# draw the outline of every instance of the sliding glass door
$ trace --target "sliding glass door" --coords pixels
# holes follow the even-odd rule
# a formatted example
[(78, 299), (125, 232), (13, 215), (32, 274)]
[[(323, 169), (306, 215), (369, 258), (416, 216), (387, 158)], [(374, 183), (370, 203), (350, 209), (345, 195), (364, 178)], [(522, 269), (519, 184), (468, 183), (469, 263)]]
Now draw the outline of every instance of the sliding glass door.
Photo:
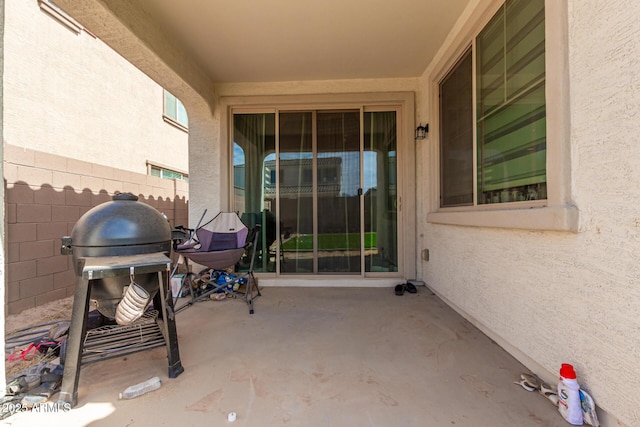
[[(269, 161), (274, 157), (276, 136), (275, 131), (275, 114), (234, 114), (233, 175), (234, 210), (238, 212), (242, 221), (250, 228), (261, 225), (260, 233), (258, 237), (255, 264), (255, 271), (268, 271), (269, 267), (271, 247), (276, 240), (276, 228), (277, 206), (270, 199), (274, 186), (271, 181), (276, 174)], [(245, 260), (246, 265), (251, 260)]]
[(278, 188), (280, 212), (280, 232), (281, 238), (276, 248), (281, 273), (313, 273), (315, 269), (314, 250), (316, 246), (314, 215), (315, 210), (314, 185), (313, 114), (309, 112), (281, 112), (279, 116), (279, 147)]
[(282, 111), (262, 114), (234, 114), (233, 155), (234, 207), (248, 226), (262, 224), (256, 271), (275, 272), (281, 275), (319, 274), (359, 275), (398, 271), (397, 170), (397, 111), (368, 111), (361, 108), (349, 110)]
[(364, 245), (366, 256), (366, 272), (398, 272), (398, 211), (397, 158), (397, 111), (364, 112), (364, 149), (363, 158), (364, 180)]
[(318, 250), (317, 248), (318, 273), (358, 273), (362, 272), (361, 261), (361, 230), (360, 197), (362, 186), (360, 182), (360, 111), (344, 111), (342, 112), (317, 112), (317, 177), (316, 182), (318, 219), (317, 224)]

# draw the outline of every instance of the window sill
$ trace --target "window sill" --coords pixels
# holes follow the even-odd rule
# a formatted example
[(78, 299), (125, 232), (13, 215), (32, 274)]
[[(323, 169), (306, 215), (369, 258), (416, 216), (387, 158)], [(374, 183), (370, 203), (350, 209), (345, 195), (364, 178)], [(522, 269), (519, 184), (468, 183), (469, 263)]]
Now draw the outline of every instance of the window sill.
[(567, 231), (577, 233), (579, 222), (579, 212), (577, 207), (569, 205), (551, 206), (508, 209), (508, 208), (485, 210), (480, 209), (463, 211), (442, 210), (428, 214), (427, 220), (430, 223), (467, 226), (537, 230)]
[(185, 126), (169, 117), (170, 116), (163, 115), (163, 120), (167, 123), (187, 133), (188, 133), (188, 128)]

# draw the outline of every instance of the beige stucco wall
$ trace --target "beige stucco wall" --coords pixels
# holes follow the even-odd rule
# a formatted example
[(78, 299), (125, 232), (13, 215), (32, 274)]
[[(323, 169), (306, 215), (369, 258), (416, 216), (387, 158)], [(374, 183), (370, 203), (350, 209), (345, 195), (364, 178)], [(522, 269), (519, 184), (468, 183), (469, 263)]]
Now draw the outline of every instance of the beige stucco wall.
[(163, 121), (163, 89), (100, 40), (85, 31), (75, 32), (41, 10), (37, 0), (5, 2), (6, 13), (4, 86), (5, 118), (4, 141), (13, 145), (144, 174), (147, 160), (188, 172), (188, 135), (183, 131)]
[[(605, 425), (636, 425), (640, 425), (640, 412), (637, 394), (640, 384), (640, 361), (638, 344), (640, 340), (640, 220), (638, 205), (640, 174), (640, 147), (637, 134), (640, 99), (640, 46), (637, 41), (640, 34), (640, 3), (631, 0), (603, 1), (570, 0), (563, 23), (569, 38), (569, 137), (560, 142), (570, 149), (568, 201), (579, 210), (578, 233), (567, 232), (444, 225), (427, 222), (427, 215), (438, 208), (433, 200), (435, 188), (429, 169), (437, 168), (436, 140), (427, 139), (418, 146), (418, 159), (425, 167), (418, 170), (418, 222), (419, 248), (429, 248), (430, 261), (418, 261), (420, 276), (441, 296), (537, 373), (549, 381), (554, 381), (561, 363), (574, 363), (581, 383), (604, 411)], [(437, 120), (429, 108), (433, 97), (427, 71), (421, 81), (417, 102), (418, 116)], [(482, 2), (473, 2), (456, 29), (461, 33), (474, 26), (482, 11)], [(459, 53), (453, 35), (442, 49), (445, 57)], [(558, 101), (558, 93), (548, 93), (547, 105)]]
[(11, 314), (71, 295), (74, 291), (75, 281), (69, 257), (60, 255), (60, 237), (69, 234), (77, 219), (94, 205), (110, 200), (115, 192), (133, 192), (143, 202), (151, 205), (166, 214), (172, 224), (187, 224), (188, 183), (163, 179), (147, 175), (147, 161), (182, 171), (188, 171), (188, 134), (163, 120), (163, 89), (101, 41), (78, 26), (69, 26), (41, 8), (37, 0), (2, 2), (5, 19), (2, 112), (4, 203), (6, 233), (2, 234), (7, 256), (2, 263), (7, 273), (3, 308)]

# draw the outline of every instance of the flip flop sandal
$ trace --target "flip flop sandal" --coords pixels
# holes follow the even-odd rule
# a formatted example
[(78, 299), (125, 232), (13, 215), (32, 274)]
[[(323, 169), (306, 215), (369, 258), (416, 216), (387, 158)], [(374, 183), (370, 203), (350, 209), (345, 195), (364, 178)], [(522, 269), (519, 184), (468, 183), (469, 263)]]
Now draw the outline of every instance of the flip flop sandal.
[(540, 390), (540, 389), (542, 382), (537, 376), (532, 374), (522, 373), (521, 376), (521, 380), (527, 384), (528, 386), (533, 388), (536, 390)]
[(521, 377), (520, 381), (515, 381), (514, 383), (522, 386), (525, 390), (529, 391), (533, 391), (540, 390), (541, 381), (534, 375), (524, 373), (519, 377)]
[(514, 381), (513, 383), (521, 386), (526, 390), (532, 392), (532, 391), (536, 391), (536, 388), (532, 387), (526, 382), (523, 380), (519, 380), (521, 381)]
[(407, 292), (414, 294), (417, 293), (417, 288), (411, 283), (407, 282), (404, 286)]
[(397, 296), (401, 296), (404, 294), (405, 288), (404, 284), (399, 284), (395, 286), (395, 293)]
[(558, 400), (557, 391), (548, 384), (543, 382), (541, 382), (539, 391), (541, 395), (548, 399), (554, 406), (558, 406)]

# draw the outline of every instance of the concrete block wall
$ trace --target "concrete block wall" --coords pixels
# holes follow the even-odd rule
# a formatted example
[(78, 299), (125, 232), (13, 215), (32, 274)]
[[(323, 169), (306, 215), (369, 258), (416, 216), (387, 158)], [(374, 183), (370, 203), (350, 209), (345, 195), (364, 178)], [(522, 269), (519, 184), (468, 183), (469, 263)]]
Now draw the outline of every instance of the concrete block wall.
[(6, 278), (5, 313), (16, 314), (24, 310), (73, 295), (76, 279), (72, 267), (72, 257), (60, 255), (61, 237), (69, 235), (76, 222), (83, 214), (96, 205), (109, 201), (115, 192), (130, 192), (138, 196), (140, 201), (150, 205), (166, 215), (172, 225), (188, 225), (188, 182), (164, 179), (23, 148), (4, 144), (4, 173), (6, 221)]

